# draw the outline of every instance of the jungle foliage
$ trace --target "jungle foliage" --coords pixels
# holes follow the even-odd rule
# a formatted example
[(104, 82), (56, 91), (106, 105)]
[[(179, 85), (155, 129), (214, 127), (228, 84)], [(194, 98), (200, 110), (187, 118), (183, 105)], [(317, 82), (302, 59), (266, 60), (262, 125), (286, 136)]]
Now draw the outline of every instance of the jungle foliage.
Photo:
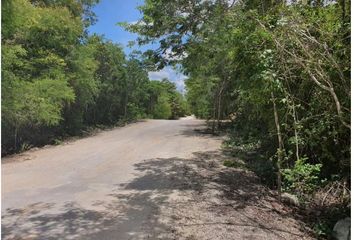
[(222, 124), (221, 120), (231, 120), (229, 127), (230, 137), (228, 147), (239, 147), (241, 142), (254, 143), (262, 154), (257, 157), (265, 163), (264, 171), (270, 171), (269, 177), (274, 177), (274, 186), (280, 191), (288, 191), (311, 200), (315, 192), (336, 182), (336, 197), (347, 203), (349, 199), (350, 163), (350, 0), (338, 1), (290, 1), (248, 0), (236, 1), (218, 0), (214, 1), (196, 0), (147, 0), (140, 8), (144, 16), (135, 24), (122, 24), (127, 29), (140, 35), (137, 41), (138, 45), (154, 41), (160, 43), (160, 49), (144, 53), (161, 68), (167, 64), (180, 64), (188, 78), (186, 82), (187, 98), (191, 111), (198, 117), (210, 119), (213, 132), (218, 132)]
[(91, 9), (98, 0), (84, 0), (80, 1), (68, 0), (4, 0), (2, 4), (2, 129), (2, 154), (7, 154), (23, 150), (33, 146), (57, 142), (63, 137), (81, 134), (87, 128), (99, 125), (111, 126), (126, 121), (142, 118), (159, 118), (174, 119), (184, 115), (185, 100), (176, 89), (175, 85), (167, 80), (161, 82), (155, 81), (149, 81), (147, 67), (143, 58), (137, 55), (125, 56), (122, 47), (100, 36), (88, 34), (87, 27), (95, 23), (95, 16)]
[[(96, 21), (91, 9), (98, 0), (3, 0), (2, 8), (2, 154), (12, 153), (33, 145), (45, 144), (61, 137), (79, 134), (91, 126), (110, 125), (139, 118), (157, 118), (174, 119), (184, 115), (188, 109), (198, 117), (210, 120), (211, 130), (216, 133), (222, 129), (224, 120), (231, 120), (227, 127), (230, 138), (225, 144), (228, 150), (253, 156), (253, 167), (279, 192), (288, 191), (300, 197), (306, 203), (314, 203), (318, 194), (322, 192), (320, 205), (333, 210), (338, 204), (347, 210), (350, 188), (350, 77), (351, 73), (350, 66), (350, 0), (332, 1), (317, 0), (291, 1), (249, 0), (232, 1), (226, 0), (148, 0), (140, 7), (143, 17), (135, 24), (120, 23), (128, 30), (139, 34), (138, 44), (158, 42), (160, 46), (157, 50), (148, 50), (141, 56), (124, 54), (122, 47), (100, 36), (88, 34), (87, 28)], [(149, 81), (148, 74), (152, 62), (158, 70), (168, 65), (178, 65), (188, 77), (186, 81), (186, 101), (169, 80)], [(319, 235), (327, 233), (321, 225)]]

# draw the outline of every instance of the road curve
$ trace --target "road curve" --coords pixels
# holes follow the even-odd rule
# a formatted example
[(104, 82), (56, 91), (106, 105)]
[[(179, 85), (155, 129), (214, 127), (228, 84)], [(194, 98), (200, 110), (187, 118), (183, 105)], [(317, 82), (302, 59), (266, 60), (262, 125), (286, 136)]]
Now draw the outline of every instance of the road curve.
[[(102, 132), (96, 135), (60, 145), (31, 151), (9, 158), (4, 158), (2, 166), (2, 239), (228, 239), (244, 239), (248, 237), (255, 239), (289, 239), (310, 238), (299, 227), (302, 223), (291, 218), (278, 215), (274, 227), (265, 220), (255, 220), (259, 213), (267, 212), (265, 208), (254, 210), (255, 202), (249, 201), (249, 207), (254, 207), (250, 213), (246, 207), (239, 210), (221, 209), (222, 203), (228, 200), (231, 205), (240, 199), (225, 198), (225, 189), (232, 173), (232, 179), (243, 179), (245, 190), (238, 187), (237, 191), (245, 192), (250, 191), (263, 192), (263, 188), (242, 172), (231, 172), (219, 165), (218, 159), (222, 161), (219, 150), (221, 142), (220, 138), (202, 134), (199, 130), (204, 128), (204, 121), (191, 119), (183, 120), (147, 120), (124, 127)], [(267, 203), (276, 201), (270, 196), (266, 199)], [(279, 228), (279, 223), (291, 224), (283, 228)], [(221, 211), (231, 212), (229, 216)], [(213, 209), (207, 204), (215, 204)], [(215, 215), (219, 209), (221, 215)]]

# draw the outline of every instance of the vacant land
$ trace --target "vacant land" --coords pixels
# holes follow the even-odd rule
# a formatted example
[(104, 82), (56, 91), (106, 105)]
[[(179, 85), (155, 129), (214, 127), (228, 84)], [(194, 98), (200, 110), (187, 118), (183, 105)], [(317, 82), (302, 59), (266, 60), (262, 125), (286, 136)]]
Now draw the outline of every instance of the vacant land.
[(221, 138), (204, 133), (204, 121), (188, 119), (174, 121), (162, 120), (149, 120), (130, 125), (126, 127), (102, 132), (94, 136), (61, 145), (26, 152), (22, 154), (3, 159), (2, 174), (2, 239), (311, 239), (303, 223), (295, 218), (290, 209), (278, 202), (271, 192), (260, 184), (256, 177), (246, 170), (226, 168), (221, 165), (226, 158), (220, 150)]

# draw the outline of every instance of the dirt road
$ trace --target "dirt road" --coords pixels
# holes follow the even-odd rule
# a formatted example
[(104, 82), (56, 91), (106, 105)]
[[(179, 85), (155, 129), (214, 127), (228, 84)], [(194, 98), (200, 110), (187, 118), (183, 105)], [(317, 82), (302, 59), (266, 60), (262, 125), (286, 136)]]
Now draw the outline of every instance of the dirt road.
[(287, 207), (279, 203), (266, 188), (262, 186), (251, 172), (223, 167), (221, 163), (226, 158), (219, 149), (222, 139), (197, 131), (204, 128), (204, 122), (192, 119), (174, 121), (160, 120), (150, 120), (103, 132), (93, 136), (65, 144), (23, 153), (14, 157), (3, 159), (2, 170), (2, 239), (172, 239), (311, 239), (301, 221), (294, 218)]

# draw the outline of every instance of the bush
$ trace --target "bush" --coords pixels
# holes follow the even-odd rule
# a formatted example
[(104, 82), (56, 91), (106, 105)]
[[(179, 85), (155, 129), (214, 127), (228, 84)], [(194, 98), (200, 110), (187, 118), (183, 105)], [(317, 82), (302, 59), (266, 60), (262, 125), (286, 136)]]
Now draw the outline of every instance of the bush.
[(320, 183), (319, 175), (321, 170), (322, 164), (314, 164), (306, 163), (307, 158), (302, 158), (297, 161), (292, 169), (285, 169), (281, 172), (284, 178), (284, 182), (283, 182), (285, 190), (290, 191), (300, 196), (312, 193), (319, 187)]

